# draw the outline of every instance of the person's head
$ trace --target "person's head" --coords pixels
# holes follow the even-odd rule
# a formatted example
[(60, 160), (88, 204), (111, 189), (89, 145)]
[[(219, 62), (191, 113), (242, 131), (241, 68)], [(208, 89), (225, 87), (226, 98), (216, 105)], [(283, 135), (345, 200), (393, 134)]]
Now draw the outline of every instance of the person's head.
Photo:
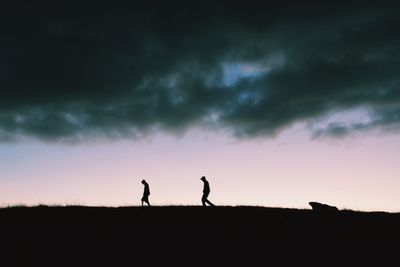
[(200, 180), (205, 181), (206, 181), (206, 177), (204, 176), (202, 176)]
[(144, 179), (140, 182), (144, 185), (146, 184), (146, 181)]

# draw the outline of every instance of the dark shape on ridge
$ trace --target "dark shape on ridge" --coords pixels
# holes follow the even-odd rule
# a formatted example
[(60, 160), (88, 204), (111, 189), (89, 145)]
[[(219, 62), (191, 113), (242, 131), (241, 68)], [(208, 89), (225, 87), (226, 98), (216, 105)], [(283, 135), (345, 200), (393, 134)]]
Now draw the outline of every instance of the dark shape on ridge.
[(336, 206), (332, 206), (325, 204), (317, 202), (309, 202), (309, 204), (312, 208), (313, 211), (317, 213), (335, 213), (339, 211), (339, 210)]

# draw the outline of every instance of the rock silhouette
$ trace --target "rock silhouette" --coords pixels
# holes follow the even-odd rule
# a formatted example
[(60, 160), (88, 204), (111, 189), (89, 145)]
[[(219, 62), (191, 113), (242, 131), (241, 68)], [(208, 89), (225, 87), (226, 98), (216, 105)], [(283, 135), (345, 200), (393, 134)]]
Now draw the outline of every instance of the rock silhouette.
[(339, 211), (339, 210), (336, 206), (332, 206), (325, 204), (317, 202), (309, 202), (309, 204), (312, 208), (313, 211), (319, 213), (335, 213)]

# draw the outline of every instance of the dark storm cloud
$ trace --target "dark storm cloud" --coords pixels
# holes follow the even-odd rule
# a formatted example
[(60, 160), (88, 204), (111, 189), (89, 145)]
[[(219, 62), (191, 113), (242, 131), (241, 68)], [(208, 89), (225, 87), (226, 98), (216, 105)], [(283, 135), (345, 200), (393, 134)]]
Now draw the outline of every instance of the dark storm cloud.
[[(333, 123), (314, 132), (314, 136), (328, 135), (341, 136), (353, 131), (374, 129), (393, 130), (400, 124), (400, 27), (399, 6), (389, 2), (368, 3), (352, 1), (344, 3), (318, 3), (299, 1), (203, 1), (196, 3), (172, 1), (98, 1), (89, 2), (55, 1), (50, 4), (23, 2), (8, 3), (0, 11), (0, 140), (10, 140), (25, 136), (48, 140), (78, 139), (93, 136), (139, 136), (156, 130), (181, 131), (195, 125), (226, 129), (239, 136), (271, 135), (298, 121), (308, 121), (325, 115), (334, 110), (350, 110), (361, 106), (369, 108), (371, 117), (367, 122), (348, 124)], [(230, 66), (236, 66), (235, 73), (229, 73)]]

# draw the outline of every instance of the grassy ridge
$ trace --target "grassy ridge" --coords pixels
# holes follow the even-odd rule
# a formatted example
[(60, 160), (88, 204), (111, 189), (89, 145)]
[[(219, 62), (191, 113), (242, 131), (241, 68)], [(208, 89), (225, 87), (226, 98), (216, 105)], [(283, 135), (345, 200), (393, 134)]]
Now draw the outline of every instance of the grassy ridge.
[(194, 264), (228, 266), (234, 264), (266, 266), (384, 266), (396, 257), (400, 241), (400, 214), (377, 212), (373, 213), (348, 211), (341, 211), (337, 214), (316, 214), (309, 210), (251, 207), (198, 207), (194, 206), (148, 207), (125, 207), (117, 208), (76, 206), (72, 207), (21, 207), (0, 209), (0, 225), (2, 230), (2, 251), (18, 265), (31, 266), (132, 266), (139, 263), (159, 266), (158, 261), (162, 261), (165, 266), (175, 265), (190, 266)]

